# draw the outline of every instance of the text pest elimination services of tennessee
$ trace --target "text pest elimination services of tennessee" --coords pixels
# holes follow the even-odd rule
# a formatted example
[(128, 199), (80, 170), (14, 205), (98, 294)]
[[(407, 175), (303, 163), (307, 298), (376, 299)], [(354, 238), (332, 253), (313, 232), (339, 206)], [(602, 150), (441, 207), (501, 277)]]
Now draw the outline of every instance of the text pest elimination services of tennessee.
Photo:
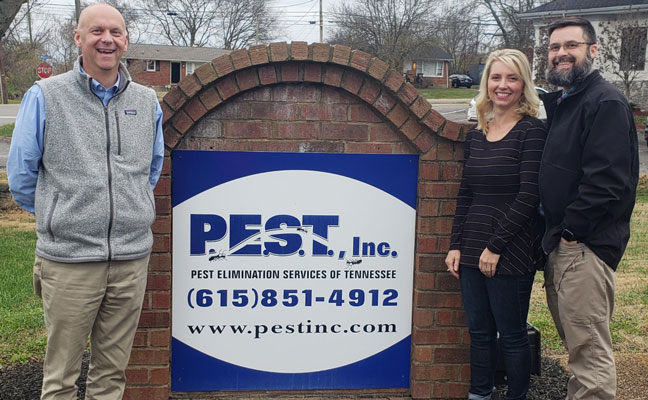
[(173, 183), (172, 189), (173, 217), (172, 391), (406, 388), (410, 386), (410, 365), (418, 155), (363, 154), (271, 153), (176, 150), (172, 153)]

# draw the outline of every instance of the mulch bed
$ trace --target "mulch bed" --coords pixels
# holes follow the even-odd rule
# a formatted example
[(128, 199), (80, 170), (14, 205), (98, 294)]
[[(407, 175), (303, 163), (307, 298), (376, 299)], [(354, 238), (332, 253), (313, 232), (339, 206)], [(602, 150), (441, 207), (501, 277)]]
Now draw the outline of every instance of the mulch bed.
[[(25, 364), (0, 370), (0, 398), (8, 400), (39, 400), (42, 381), (42, 364), (35, 360)], [(561, 400), (565, 398), (568, 377), (557, 359), (542, 358), (542, 376), (532, 376), (528, 400)], [(88, 359), (86, 354), (83, 361), (81, 376), (77, 382), (79, 386), (78, 399), (84, 398)], [(498, 388), (498, 392), (494, 394), (493, 400), (504, 399), (505, 386)]]

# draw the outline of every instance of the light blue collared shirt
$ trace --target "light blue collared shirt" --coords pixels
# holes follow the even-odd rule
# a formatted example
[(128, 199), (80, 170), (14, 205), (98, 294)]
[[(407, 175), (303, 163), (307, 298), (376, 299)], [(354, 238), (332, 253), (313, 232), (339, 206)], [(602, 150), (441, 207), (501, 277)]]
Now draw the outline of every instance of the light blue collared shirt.
[[(45, 100), (42, 90), (38, 85), (34, 84), (25, 94), (21, 103), (14, 128), (7, 165), (7, 172), (11, 193), (18, 204), (27, 211), (34, 213), (34, 198), (39, 166), (43, 153), (43, 145), (45, 125)], [(156, 185), (160, 175), (164, 158), (164, 142), (162, 124), (162, 111), (158, 101), (156, 99), (156, 131), (149, 177), (149, 183), (153, 189)], [(91, 80), (92, 91), (101, 99), (104, 105), (114, 96), (119, 86), (120, 77), (118, 73), (118, 79), (112, 87), (107, 89), (96, 80)]]

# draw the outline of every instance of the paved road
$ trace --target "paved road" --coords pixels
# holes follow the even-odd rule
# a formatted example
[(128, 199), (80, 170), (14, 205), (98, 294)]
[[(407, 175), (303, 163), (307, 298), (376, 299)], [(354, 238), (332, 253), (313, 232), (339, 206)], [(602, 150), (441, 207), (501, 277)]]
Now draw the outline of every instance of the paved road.
[(19, 106), (18, 104), (12, 104), (6, 105), (2, 104), (0, 107), (0, 125), (10, 124), (15, 122), (15, 118), (18, 112)]

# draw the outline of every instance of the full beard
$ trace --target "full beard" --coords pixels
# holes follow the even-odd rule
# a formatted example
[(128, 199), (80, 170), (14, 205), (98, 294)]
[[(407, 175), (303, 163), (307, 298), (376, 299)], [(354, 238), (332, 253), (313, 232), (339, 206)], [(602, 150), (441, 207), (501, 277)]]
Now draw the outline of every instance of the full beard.
[[(583, 62), (577, 63), (573, 57), (569, 56), (565, 56), (553, 59), (553, 65), (547, 68), (546, 73), (546, 77), (548, 82), (554, 85), (562, 87), (572, 87), (585, 79), (592, 71), (592, 60), (588, 53)], [(562, 72), (557, 69), (557, 64), (563, 60), (575, 62), (572, 67), (568, 72)]]

